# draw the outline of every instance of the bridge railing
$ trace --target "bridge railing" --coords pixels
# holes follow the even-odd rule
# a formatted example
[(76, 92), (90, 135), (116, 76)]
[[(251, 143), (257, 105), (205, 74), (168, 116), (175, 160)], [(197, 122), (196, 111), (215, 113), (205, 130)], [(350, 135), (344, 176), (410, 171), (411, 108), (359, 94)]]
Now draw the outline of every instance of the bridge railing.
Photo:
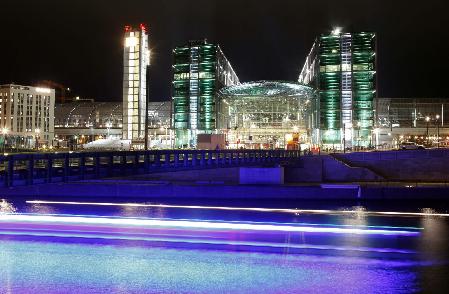
[(6, 187), (36, 184), (40, 183), (61, 182), (119, 176), (142, 174), (158, 171), (168, 170), (197, 169), (217, 167), (242, 166), (285, 162), (300, 157), (299, 150), (150, 150), (148, 151), (111, 151), (89, 152), (60, 152), (50, 153), (0, 154), (0, 186)]

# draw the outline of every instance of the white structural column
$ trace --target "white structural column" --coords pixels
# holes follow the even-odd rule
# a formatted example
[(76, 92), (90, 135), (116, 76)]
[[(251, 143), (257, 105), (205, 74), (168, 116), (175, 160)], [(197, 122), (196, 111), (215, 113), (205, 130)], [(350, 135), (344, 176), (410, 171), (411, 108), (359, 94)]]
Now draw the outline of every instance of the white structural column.
[(348, 147), (352, 147), (352, 127), (353, 123), (352, 112), (353, 105), (352, 90), (352, 60), (351, 47), (352, 45), (351, 34), (342, 34), (340, 39), (341, 43), (341, 104), (342, 126), (344, 134), (341, 139), (346, 141), (342, 144)]

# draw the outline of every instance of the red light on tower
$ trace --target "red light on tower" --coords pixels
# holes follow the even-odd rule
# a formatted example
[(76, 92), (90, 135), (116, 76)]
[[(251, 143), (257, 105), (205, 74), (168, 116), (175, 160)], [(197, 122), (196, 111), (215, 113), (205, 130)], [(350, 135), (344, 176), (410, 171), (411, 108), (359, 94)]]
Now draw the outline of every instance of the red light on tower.
[(125, 27), (125, 32), (127, 32), (131, 30), (131, 26), (127, 25), (125, 25), (124, 29)]
[(142, 23), (140, 25), (140, 29), (145, 32), (147, 31), (146, 25)]

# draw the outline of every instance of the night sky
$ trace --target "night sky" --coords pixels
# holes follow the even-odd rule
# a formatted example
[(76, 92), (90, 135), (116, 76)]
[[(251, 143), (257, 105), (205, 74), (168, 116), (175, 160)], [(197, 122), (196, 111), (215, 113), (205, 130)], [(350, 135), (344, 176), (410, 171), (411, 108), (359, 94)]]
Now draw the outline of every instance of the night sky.
[(233, 0), (220, 1), (208, 0), (166, 0), (154, 1), (52, 0), (1, 0), (0, 5), (0, 56), (1, 60), (0, 83), (32, 84), (40, 80), (53, 80), (72, 88), (75, 94), (101, 101), (121, 101), (122, 79), (123, 28), (125, 24), (147, 23), (150, 33), (150, 46), (152, 50), (152, 60), (150, 89), (152, 101), (170, 100), (172, 50), (175, 46), (184, 44), (190, 39), (206, 39), (219, 43), (242, 82), (258, 80), (297, 80), (299, 72), (317, 34), (330, 31), (334, 26), (341, 26), (346, 31), (374, 31), (378, 33), (378, 80), (380, 97), (449, 97), (448, 77), (449, 65), (449, 28), (448, 5), (446, 0), (407, 1), (399, 0)]

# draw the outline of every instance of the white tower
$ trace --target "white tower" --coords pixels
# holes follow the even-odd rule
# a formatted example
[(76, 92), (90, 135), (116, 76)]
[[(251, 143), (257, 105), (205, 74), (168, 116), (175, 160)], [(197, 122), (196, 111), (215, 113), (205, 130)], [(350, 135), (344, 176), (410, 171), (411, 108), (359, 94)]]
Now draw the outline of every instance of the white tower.
[(130, 26), (125, 26), (124, 46), (123, 95), (123, 116), (122, 139), (137, 141), (143, 141), (145, 132), (145, 115), (146, 107), (147, 67), (149, 66), (150, 56), (147, 28), (144, 24), (140, 24), (138, 28), (133, 28)]

